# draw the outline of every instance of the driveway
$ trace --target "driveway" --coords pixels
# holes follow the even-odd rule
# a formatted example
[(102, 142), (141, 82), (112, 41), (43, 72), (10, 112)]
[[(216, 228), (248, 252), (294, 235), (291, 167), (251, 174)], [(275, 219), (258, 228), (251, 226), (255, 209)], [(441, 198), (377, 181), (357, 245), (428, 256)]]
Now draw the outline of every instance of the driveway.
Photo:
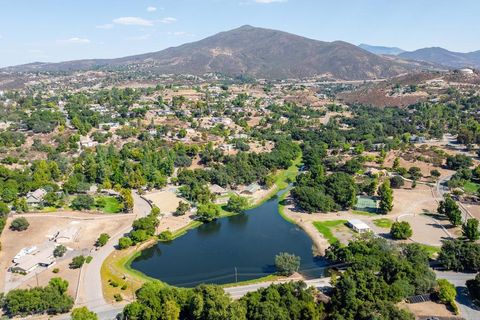
[(466, 280), (474, 279), (476, 274), (463, 273), (451, 272), (445, 272), (435, 271), (437, 278), (441, 279), (445, 279), (454, 284), (457, 290), (457, 296), (456, 300), (460, 310), (460, 315), (467, 320), (476, 320), (480, 319), (480, 312), (479, 308), (473, 305), (468, 292), (466, 285)]

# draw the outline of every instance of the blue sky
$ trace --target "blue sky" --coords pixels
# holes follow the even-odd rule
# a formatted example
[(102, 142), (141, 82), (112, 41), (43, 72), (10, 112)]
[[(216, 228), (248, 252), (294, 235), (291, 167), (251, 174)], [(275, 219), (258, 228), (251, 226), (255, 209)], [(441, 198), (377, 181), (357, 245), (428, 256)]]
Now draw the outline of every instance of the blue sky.
[(255, 26), (278, 29), (324, 41), (344, 40), (355, 44), (364, 43), (399, 47), (408, 50), (431, 46), (439, 46), (456, 51), (469, 51), (480, 50), (480, 1), (474, 0), (257, 0), (0, 0), (0, 66), (14, 65), (36, 61), (52, 62), (86, 58), (110, 58), (155, 51), (187, 42), (195, 41), (216, 33), (248, 24)]

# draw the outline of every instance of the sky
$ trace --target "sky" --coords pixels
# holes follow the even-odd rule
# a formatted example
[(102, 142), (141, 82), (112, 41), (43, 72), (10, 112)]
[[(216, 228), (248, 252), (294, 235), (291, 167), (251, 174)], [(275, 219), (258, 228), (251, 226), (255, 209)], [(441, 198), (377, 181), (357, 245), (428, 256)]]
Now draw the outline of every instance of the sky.
[(40, 61), (53, 62), (89, 58), (112, 58), (157, 51), (188, 42), (196, 41), (222, 31), (233, 29), (247, 24), (255, 26), (281, 30), (323, 41), (343, 40), (357, 45), (363, 43), (375, 45), (396, 46), (406, 50), (413, 50), (424, 47), (439, 46), (454, 51), (464, 52), (480, 50), (480, 1), (476, 0), (268, 0), (0, 0), (0, 67)]

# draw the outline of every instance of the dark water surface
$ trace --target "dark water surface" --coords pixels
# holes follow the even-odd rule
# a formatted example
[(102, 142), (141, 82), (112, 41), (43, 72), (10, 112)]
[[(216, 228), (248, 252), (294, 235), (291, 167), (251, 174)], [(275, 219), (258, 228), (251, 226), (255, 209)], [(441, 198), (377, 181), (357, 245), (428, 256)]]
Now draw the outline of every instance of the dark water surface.
[(278, 199), (273, 199), (260, 206), (239, 215), (220, 219), (214, 222), (202, 225), (169, 243), (160, 243), (143, 251), (140, 256), (133, 261), (131, 267), (149, 276), (160, 280), (172, 285), (190, 287), (203, 283), (211, 283), (220, 284), (236, 282), (235, 267), (237, 271), (237, 281), (243, 281), (265, 276), (275, 272), (274, 261), (275, 255), (281, 252), (289, 252), (301, 257), (301, 266), (300, 270), (306, 277), (317, 277), (323, 275), (323, 267), (327, 264), (325, 260), (313, 257), (312, 250), (313, 243), (306, 233), (298, 227), (284, 220), (278, 212)]

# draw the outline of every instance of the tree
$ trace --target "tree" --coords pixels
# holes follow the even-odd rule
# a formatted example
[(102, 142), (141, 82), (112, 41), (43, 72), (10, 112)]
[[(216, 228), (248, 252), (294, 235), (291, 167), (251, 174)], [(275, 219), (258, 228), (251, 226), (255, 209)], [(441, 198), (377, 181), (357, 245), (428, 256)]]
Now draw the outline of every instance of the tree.
[(187, 203), (183, 201), (180, 201), (175, 212), (174, 213), (175, 216), (182, 216), (186, 214), (190, 208), (190, 205)]
[(129, 212), (133, 210), (134, 204), (134, 200), (132, 195), (132, 191), (129, 189), (123, 189), (120, 191), (120, 195), (122, 199), (124, 204), (124, 208), (126, 212)]
[(10, 209), (7, 204), (3, 203), (5, 202), (0, 202), (0, 217), (8, 215), (10, 213)]
[(248, 199), (244, 197), (236, 195), (232, 195), (229, 199), (227, 205), (227, 210), (228, 210), (235, 213), (240, 213), (244, 211), (248, 206)]
[(71, 269), (77, 269), (81, 268), (86, 261), (86, 258), (82, 255), (81, 255), (73, 258), (71, 263), (69, 265)]
[(459, 272), (480, 272), (480, 244), (473, 242), (467, 242), (459, 240), (447, 240), (443, 242), (438, 259), (442, 266), (448, 270), (453, 270)]
[(275, 256), (275, 266), (278, 274), (285, 276), (289, 276), (298, 271), (300, 266), (300, 257), (284, 252), (283, 252)]
[(390, 182), (391, 181), (387, 180), (380, 186), (378, 194), (379, 194), (380, 199), (379, 208), (380, 213), (385, 214), (389, 213), (393, 208), (393, 190), (391, 189)]
[(472, 158), (466, 155), (460, 154), (459, 154), (452, 156), (448, 156), (446, 162), (446, 167), (449, 169), (453, 170), (457, 170), (461, 168), (468, 168), (472, 166), (473, 162), (472, 163)]
[(480, 238), (479, 225), (479, 221), (476, 219), (468, 219), (467, 221), (462, 227), (463, 236), (465, 237), (470, 241), (475, 241), (479, 239)]
[(421, 169), (418, 167), (410, 167), (408, 171), (409, 175), (410, 175), (411, 179), (415, 181), (422, 177)]
[(346, 209), (350, 208), (354, 206), (356, 202), (356, 186), (352, 176), (343, 172), (336, 172), (327, 177), (325, 183), (325, 187), (326, 193), (330, 195), (334, 200), (341, 208)]
[(10, 229), (14, 231), (22, 231), (27, 230), (30, 224), (29, 223), (26, 218), (22, 217), (21, 217), (13, 220), (10, 226)]
[(461, 212), (456, 202), (452, 199), (450, 195), (447, 195), (444, 200), (440, 201), (437, 211), (439, 214), (446, 215), (452, 225), (457, 226), (458, 226), (462, 223), (461, 216)]
[(89, 210), (94, 206), (95, 202), (94, 198), (92, 196), (88, 195), (79, 195), (72, 201), (71, 206), (74, 210)]
[(95, 245), (98, 247), (102, 247), (105, 246), (110, 238), (110, 236), (106, 233), (102, 233), (97, 240)]
[(59, 245), (57, 246), (56, 246), (53, 252), (54, 257), (58, 258), (59, 257), (63, 257), (66, 252), (67, 252), (67, 248), (63, 245)]
[(220, 209), (214, 204), (210, 202), (207, 202), (209, 203), (199, 205), (197, 209), (197, 214), (196, 214), (199, 220), (203, 222), (210, 222), (216, 220), (220, 215)]
[(437, 280), (438, 284), (438, 298), (439, 298), (441, 302), (450, 306), (456, 311), (456, 314), (458, 312), (457, 307), (455, 301), (457, 293), (456, 290), (455, 286), (445, 279), (439, 279)]
[(123, 237), (119, 239), (119, 243), (118, 245), (120, 249), (124, 249), (128, 248), (133, 245), (133, 241), (128, 237)]
[(397, 175), (390, 178), (390, 182), (391, 188), (398, 189), (404, 186), (404, 179), (400, 176)]
[(400, 240), (404, 240), (409, 238), (412, 236), (413, 232), (409, 223), (404, 221), (402, 222), (395, 222), (393, 223), (391, 228), (390, 233), (393, 239)]
[(475, 279), (467, 280), (466, 284), (470, 294), (475, 303), (478, 304), (480, 301), (480, 273), (476, 275)]
[(81, 308), (76, 308), (72, 310), (71, 316), (71, 320), (98, 320), (98, 316), (93, 312), (87, 309), (89, 308), (85, 307), (79, 307)]
[(430, 174), (433, 178), (438, 179), (441, 175), (442, 174), (438, 171), (440, 170), (434, 169), (430, 171)]

